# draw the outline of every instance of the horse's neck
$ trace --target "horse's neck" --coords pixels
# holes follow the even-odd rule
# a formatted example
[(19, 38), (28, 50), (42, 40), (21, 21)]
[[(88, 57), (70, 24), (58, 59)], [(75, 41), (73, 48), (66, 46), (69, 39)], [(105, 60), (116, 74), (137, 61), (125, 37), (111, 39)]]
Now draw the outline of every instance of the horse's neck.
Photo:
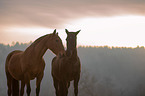
[(37, 57), (38, 58), (42, 58), (46, 51), (47, 51), (47, 46), (46, 48), (45, 43), (40, 43), (42, 44), (37, 44), (35, 48), (35, 53)]
[(67, 50), (66, 52), (67, 56), (71, 57), (73, 59), (77, 57), (77, 49), (76, 48), (72, 50)]
[(41, 59), (46, 51), (47, 49), (47, 47), (45, 47), (45, 41), (44, 43), (40, 43), (42, 42), (44, 41), (40, 41), (41, 42), (35, 45), (35, 43), (33, 46), (33, 44), (28, 47), (25, 51), (24, 54), (28, 57), (26, 58), (37, 59)]

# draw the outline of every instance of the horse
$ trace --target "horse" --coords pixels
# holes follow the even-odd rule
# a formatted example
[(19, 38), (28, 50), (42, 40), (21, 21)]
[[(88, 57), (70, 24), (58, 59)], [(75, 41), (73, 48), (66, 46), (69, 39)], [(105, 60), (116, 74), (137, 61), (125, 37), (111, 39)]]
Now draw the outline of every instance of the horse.
[[(65, 50), (61, 40), (57, 33), (56, 32), (56, 28), (53, 33), (44, 35), (45, 36), (40, 37), (33, 42), (25, 51), (16, 50), (9, 53), (6, 59), (5, 68), (6, 75), (7, 79), (8, 95), (9, 96), (23, 96), (24, 92), (25, 84), (27, 87), (27, 96), (30, 96), (31, 88), (30, 84), (30, 80), (32, 80), (36, 78), (36, 96), (39, 96), (41, 80), (42, 80), (44, 73), (45, 63), (43, 57), (43, 56), (47, 50), (48, 49), (50, 49), (54, 54), (58, 55), (65, 54)], [(19, 93), (19, 91), (19, 81), (21, 81), (21, 88)]]
[(70, 85), (70, 81), (74, 81), (74, 92), (75, 96), (78, 96), (78, 85), (80, 77), (81, 69), (80, 59), (79, 58), (77, 54), (77, 50), (76, 45), (77, 45), (76, 38), (77, 40), (77, 35), (80, 31), (80, 30), (76, 32), (70, 32), (66, 29), (65, 29), (67, 36), (66, 40), (67, 42), (67, 47), (66, 54), (64, 57), (63, 55), (59, 56), (59, 55), (54, 57), (52, 61), (52, 69), (51, 73), (53, 80), (53, 82), (55, 89), (56, 96), (67, 96), (68, 94), (68, 89)]

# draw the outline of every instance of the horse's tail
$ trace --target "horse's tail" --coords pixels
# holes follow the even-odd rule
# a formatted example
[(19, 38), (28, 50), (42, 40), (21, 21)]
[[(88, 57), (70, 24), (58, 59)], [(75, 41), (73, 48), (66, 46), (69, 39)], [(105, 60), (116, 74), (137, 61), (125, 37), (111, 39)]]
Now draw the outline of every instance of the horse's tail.
[(8, 92), (8, 96), (11, 96), (12, 93), (12, 96), (19, 96), (19, 81), (14, 79), (10, 74), (9, 72), (6, 72), (7, 80)]
[(13, 78), (12, 81), (12, 96), (19, 96), (19, 81)]
[(14, 50), (12, 53), (11, 51), (10, 55), (9, 53), (6, 59), (5, 65), (5, 69), (7, 80), (8, 92), (8, 96), (11, 96), (12, 93), (12, 96), (19, 96), (19, 84), (18, 80), (15, 80), (11, 75), (8, 70), (8, 67), (9, 61), (11, 57), (15, 52)]

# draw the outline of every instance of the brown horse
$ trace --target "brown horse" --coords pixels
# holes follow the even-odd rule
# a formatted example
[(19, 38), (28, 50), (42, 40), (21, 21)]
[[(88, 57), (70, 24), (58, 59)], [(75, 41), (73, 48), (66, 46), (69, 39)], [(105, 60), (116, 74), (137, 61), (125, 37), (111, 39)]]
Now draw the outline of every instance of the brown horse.
[[(56, 28), (52, 34), (48, 34), (41, 37), (36, 40), (24, 51), (22, 51), (16, 50), (10, 53), (9, 54), (7, 57), (5, 66), (5, 70), (7, 79), (8, 92), (8, 96), (23, 96), (24, 92), (25, 84), (27, 85), (27, 95), (30, 96), (31, 89), (30, 84), (30, 80), (34, 80), (32, 79), (36, 78), (36, 96), (39, 96), (40, 86), (40, 84), (44, 74), (45, 63), (43, 57), (43, 56), (48, 48), (49, 49), (54, 53), (57, 55), (58, 53), (63, 54), (65, 51), (62, 42), (60, 38), (56, 32)], [(19, 93), (19, 80), (21, 81), (21, 85), (20, 94)]]
[(77, 34), (81, 31), (80, 30), (76, 32), (69, 32), (66, 28), (67, 37), (66, 42), (67, 40), (67, 45), (66, 56), (57, 56), (53, 58), (52, 63), (52, 73), (53, 81), (56, 92), (56, 96), (67, 96), (68, 92), (68, 89), (70, 85), (70, 81), (74, 80), (74, 90), (75, 96), (78, 96), (78, 84), (80, 77), (81, 67), (80, 60), (77, 54), (76, 41)]

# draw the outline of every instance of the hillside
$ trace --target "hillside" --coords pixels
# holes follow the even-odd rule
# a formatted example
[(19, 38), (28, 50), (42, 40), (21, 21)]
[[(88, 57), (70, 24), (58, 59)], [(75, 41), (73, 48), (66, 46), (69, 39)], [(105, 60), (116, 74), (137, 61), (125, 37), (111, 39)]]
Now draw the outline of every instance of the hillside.
[[(80, 58), (82, 66), (81, 81), (80, 79), (79, 88), (79, 96), (144, 96), (145, 94), (145, 74), (144, 76), (145, 70), (145, 51), (144, 47), (130, 48), (113, 48), (115, 47), (110, 48), (106, 46), (102, 46), (104, 47), (78, 47), (78, 54)], [(16, 43), (11, 46), (7, 45), (0, 44), (0, 96), (7, 96), (6, 76), (5, 75), (5, 60), (8, 53), (14, 50), (24, 50), (31, 44), (22, 44)], [(42, 96), (55, 96), (55, 91), (53, 85), (51, 74), (51, 61), (54, 56), (52, 52), (48, 50), (44, 56), (46, 64), (45, 73), (44, 77), (42, 81), (41, 89), (40, 94)], [(36, 93), (35, 92), (35, 80), (31, 81), (32, 90), (31, 95)], [(73, 83), (69, 91), (69, 96), (73, 96)]]

